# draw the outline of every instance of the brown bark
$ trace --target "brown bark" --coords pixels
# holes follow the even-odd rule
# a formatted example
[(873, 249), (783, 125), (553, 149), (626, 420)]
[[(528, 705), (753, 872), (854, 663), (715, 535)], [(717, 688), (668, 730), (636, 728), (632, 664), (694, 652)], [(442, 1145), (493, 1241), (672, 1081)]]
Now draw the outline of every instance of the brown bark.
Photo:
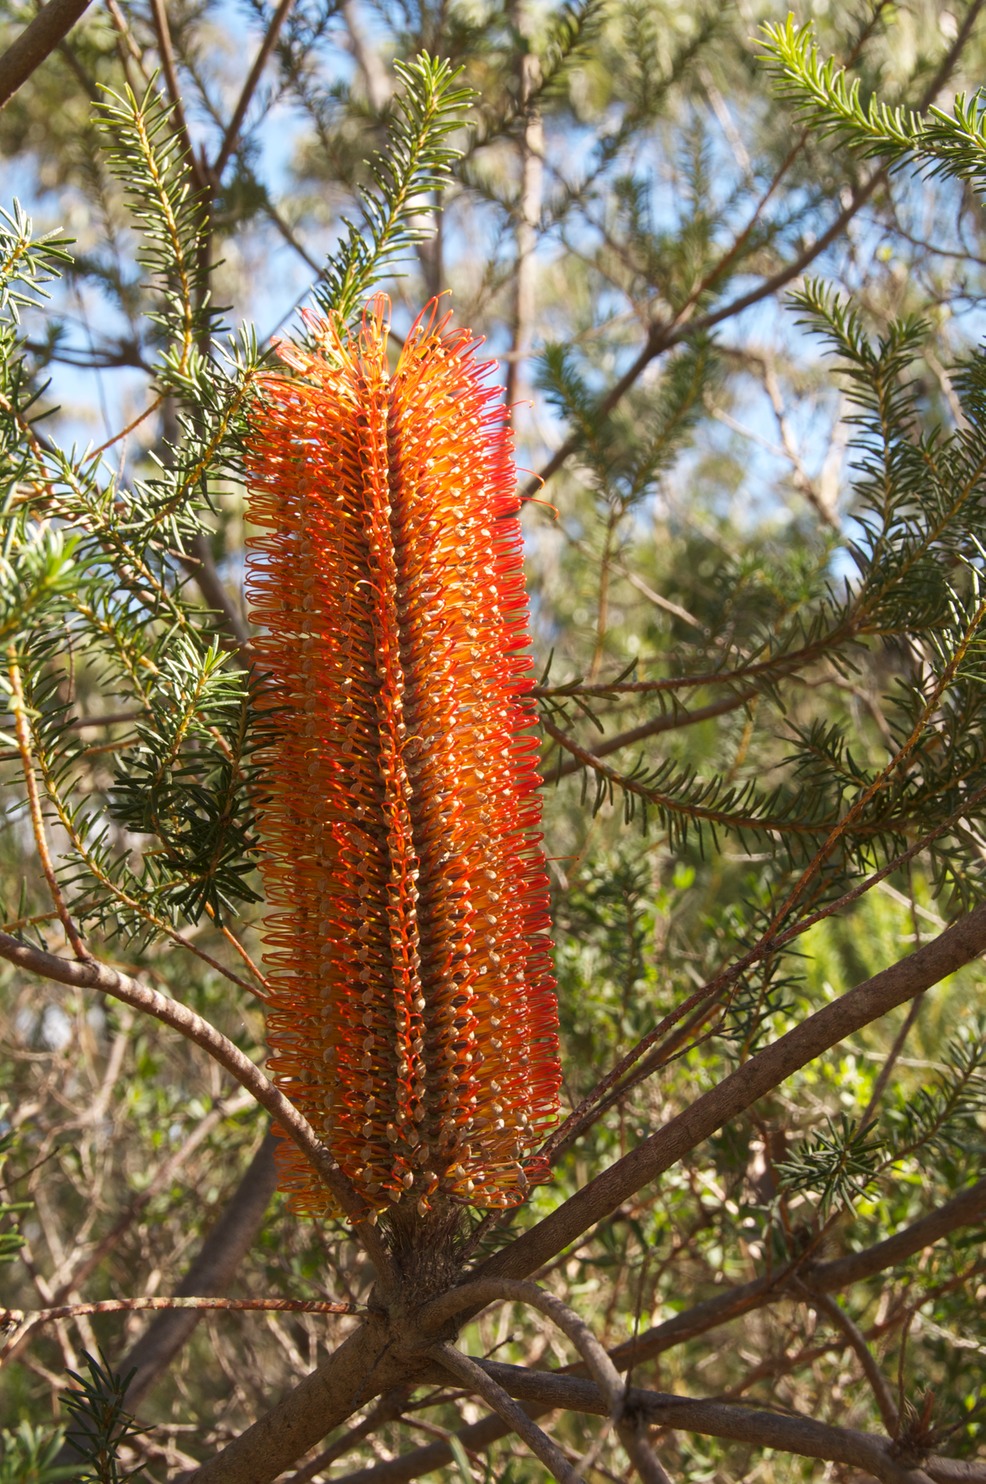
[(609, 1216), (647, 1184), (673, 1166), (691, 1150), (802, 1067), (849, 1036), (935, 984), (986, 951), (986, 905), (981, 905), (920, 949), (829, 1004), (746, 1063), (591, 1182), (558, 1209), (487, 1262), (475, 1276), (500, 1275), (525, 1278), (554, 1257), (596, 1223)]
[[(746, 1405), (700, 1400), (629, 1387), (627, 1395), (627, 1410), (653, 1426), (677, 1428), (697, 1433), (780, 1450), (796, 1455), (843, 1463), (867, 1471), (886, 1484), (929, 1484), (930, 1475), (919, 1465), (895, 1456), (892, 1440), (880, 1436), (820, 1423), (813, 1419), (752, 1408)], [(607, 1401), (592, 1380), (554, 1376), (485, 1360), (481, 1366), (512, 1396), (558, 1408), (607, 1415)]]
[[(783, 1296), (794, 1272), (803, 1274), (816, 1292), (830, 1292), (877, 1274), (905, 1260), (961, 1227), (981, 1224), (986, 1216), (986, 1177), (933, 1212), (881, 1242), (843, 1259), (807, 1264), (769, 1274), (697, 1304), (610, 1351), (611, 1358), (619, 1370), (626, 1371), (676, 1346)], [(447, 1442), (433, 1442), (394, 1459), (348, 1474), (338, 1484), (404, 1484), (454, 1462), (453, 1450)], [(490, 1415), (458, 1431), (457, 1437), (467, 1451), (481, 1452), (509, 1431), (498, 1416)], [(542, 1404), (528, 1403), (532, 1417), (537, 1418), (550, 1408)], [(577, 1363), (558, 1374), (584, 1375), (585, 1366)], [(937, 1465), (951, 1464), (953, 1460), (937, 1460)], [(944, 1476), (929, 1469), (935, 1479)]]
[[(936, 1457), (908, 1457), (887, 1437), (823, 1424), (812, 1419), (748, 1406), (660, 1393), (632, 1387), (627, 1390), (627, 1413), (651, 1427), (674, 1428), (760, 1447), (769, 1447), (803, 1457), (847, 1464), (889, 1484), (985, 1484), (986, 1467), (977, 1463)], [(507, 1393), (526, 1402), (528, 1412), (534, 1415), (561, 1409), (606, 1416), (610, 1403), (593, 1381), (482, 1360), (481, 1367)], [(337, 1484), (405, 1484), (452, 1458), (447, 1445), (435, 1444), (407, 1456), (346, 1474)], [(464, 1445), (478, 1451), (504, 1434), (498, 1418), (487, 1418), (459, 1434)]]
[(382, 1322), (362, 1324), (316, 1371), (312, 1373), (278, 1406), (273, 1409), (190, 1477), (189, 1484), (269, 1484), (335, 1427), (341, 1425), (360, 1407), (380, 1394), (413, 1379), (407, 1360), (393, 1353), (391, 1334)]
[[(550, 1215), (482, 1266), (474, 1276), (527, 1277), (725, 1124), (795, 1072), (845, 1038), (935, 984), (986, 951), (986, 907), (981, 905), (934, 940), (828, 1005), (746, 1063)], [(214, 1460), (195, 1473), (195, 1484), (267, 1484), (357, 1408), (388, 1388), (426, 1378), (427, 1371), (401, 1355), (394, 1336), (377, 1326), (363, 1327), (277, 1407)], [(920, 1474), (883, 1472), (881, 1479), (919, 1484)], [(906, 1238), (900, 1238), (900, 1253), (905, 1256)], [(970, 1194), (971, 1205), (982, 1197)]]
[(0, 109), (4, 106), (23, 84), (65, 37), (87, 8), (91, 0), (50, 0), (0, 57)]

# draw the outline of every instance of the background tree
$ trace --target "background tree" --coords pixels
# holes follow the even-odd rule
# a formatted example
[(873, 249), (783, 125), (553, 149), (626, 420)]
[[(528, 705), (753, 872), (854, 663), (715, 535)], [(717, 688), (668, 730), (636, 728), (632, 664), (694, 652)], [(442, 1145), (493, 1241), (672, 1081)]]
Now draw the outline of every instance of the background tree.
[[(979, 99), (960, 96), (982, 73), (981, 5), (819, 5), (790, 22), (757, 5), (591, 3), (562, 10), (295, 3), (187, 7), (106, 2), (77, 23), (56, 0), (45, 44), (7, 53), (0, 141), (38, 227), (11, 203), (2, 233), (4, 778), (3, 1301), (10, 1312), (0, 1379), (1, 1479), (355, 1479), (627, 1477), (697, 1479), (877, 1478), (899, 1484), (983, 1479), (984, 1107), (980, 888), (986, 784), (982, 571), (986, 366), (978, 349), (986, 138)], [(452, 287), (457, 321), (484, 330), (503, 365), (525, 485), (562, 1023), (565, 1120), (546, 1146), (554, 1177), (508, 1218), (472, 1220), (455, 1288), (380, 1315), (393, 1254), (375, 1229), (295, 1219), (274, 1195), (267, 1113), (292, 1120), (265, 1080), (254, 813), (259, 722), (245, 683), (251, 639), (242, 604), (242, 436), (270, 340), (308, 299), (356, 316), (374, 281), (386, 286), (404, 331), (428, 295)], [(6, 4), (8, 42), (34, 12)]]

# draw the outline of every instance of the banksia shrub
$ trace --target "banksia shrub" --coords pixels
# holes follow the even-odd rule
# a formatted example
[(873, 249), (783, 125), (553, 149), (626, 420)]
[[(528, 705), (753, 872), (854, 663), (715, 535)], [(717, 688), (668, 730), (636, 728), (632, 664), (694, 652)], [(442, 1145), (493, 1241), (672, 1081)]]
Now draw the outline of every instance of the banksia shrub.
[[(265, 379), (256, 407), (249, 459), (251, 540), (247, 583), (271, 734), (261, 757), (268, 791), (261, 821), (269, 912), (265, 932), (272, 1076), (316, 1129), (371, 1210), (410, 1200), (423, 1212), (442, 1197), (488, 1207), (515, 1204), (540, 1172), (531, 1155), (557, 1111), (560, 1072), (539, 804), (533, 682), (515, 479), (505, 415), (471, 336), (429, 310), (414, 326), (392, 372), (388, 370), (386, 300), (369, 305), (359, 335), (344, 340), (334, 325), (309, 317), (314, 351), (283, 343), (279, 353), (296, 374)], [(331, 1200), (292, 1145), (279, 1151), (282, 1182), (302, 1211), (331, 1212)]]

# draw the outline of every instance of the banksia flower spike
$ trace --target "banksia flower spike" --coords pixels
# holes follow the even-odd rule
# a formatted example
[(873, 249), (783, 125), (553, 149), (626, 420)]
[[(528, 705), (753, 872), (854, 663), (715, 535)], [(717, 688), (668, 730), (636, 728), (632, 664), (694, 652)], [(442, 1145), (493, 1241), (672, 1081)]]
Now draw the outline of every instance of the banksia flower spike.
[[(308, 317), (316, 350), (282, 343), (279, 353), (298, 376), (266, 379), (255, 412), (249, 460), (250, 518), (261, 533), (251, 541), (248, 581), (259, 668), (269, 676), (271, 740), (262, 755), (268, 794), (261, 821), (270, 912), (266, 922), (271, 1068), (277, 1083), (313, 1124), (370, 1210), (407, 1200), (424, 1212), (442, 1197), (488, 1207), (514, 1205), (539, 1176), (531, 1154), (556, 1114), (560, 1076), (539, 801), (533, 684), (515, 480), (505, 415), (468, 331), (451, 329), (432, 305), (412, 328), (393, 372), (387, 371), (388, 302), (380, 297), (368, 307), (358, 337), (343, 339), (334, 325)], [(302, 1211), (331, 1212), (331, 1200), (291, 1144), (279, 1151), (282, 1182)]]

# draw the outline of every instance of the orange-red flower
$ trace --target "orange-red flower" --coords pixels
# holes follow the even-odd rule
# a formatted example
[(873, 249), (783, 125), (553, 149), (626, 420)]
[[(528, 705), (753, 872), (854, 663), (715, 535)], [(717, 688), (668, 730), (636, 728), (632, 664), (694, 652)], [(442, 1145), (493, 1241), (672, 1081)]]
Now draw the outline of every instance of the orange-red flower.
[[(513, 1204), (536, 1176), (531, 1154), (556, 1113), (560, 1078), (544, 860), (541, 847), (533, 679), (514, 471), (505, 414), (468, 330), (455, 330), (431, 308), (414, 326), (392, 372), (387, 369), (387, 302), (369, 305), (359, 336), (345, 341), (333, 325), (309, 318), (316, 351), (285, 343), (280, 355), (299, 375), (266, 379), (256, 408), (250, 452), (251, 520), (261, 533), (250, 542), (248, 581), (259, 667), (269, 674), (274, 738), (263, 754), (268, 798), (261, 817), (267, 891), (266, 956), (272, 995), (268, 1026), (273, 1076), (318, 1131), (357, 1190), (375, 1210), (409, 1198), (425, 1209), (436, 1193), (486, 1207)], [(324, 1189), (290, 1144), (280, 1150), (282, 1181), (302, 1211), (331, 1211)]]

